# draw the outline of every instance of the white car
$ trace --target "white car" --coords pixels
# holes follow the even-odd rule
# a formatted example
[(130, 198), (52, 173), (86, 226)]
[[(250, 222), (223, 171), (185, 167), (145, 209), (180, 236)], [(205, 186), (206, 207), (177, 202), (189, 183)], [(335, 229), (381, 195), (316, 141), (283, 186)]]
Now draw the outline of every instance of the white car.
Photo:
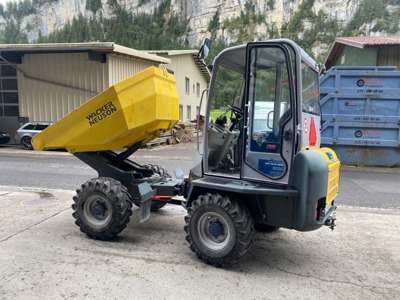
[(52, 124), (54, 123), (52, 122), (41, 122), (37, 121), (39, 122), (30, 122), (25, 124), (20, 128), (16, 131), (15, 138), (16, 142), (21, 145), (22, 149), (28, 150), (32, 150), (33, 148), (31, 142), (33, 136), (45, 129)]

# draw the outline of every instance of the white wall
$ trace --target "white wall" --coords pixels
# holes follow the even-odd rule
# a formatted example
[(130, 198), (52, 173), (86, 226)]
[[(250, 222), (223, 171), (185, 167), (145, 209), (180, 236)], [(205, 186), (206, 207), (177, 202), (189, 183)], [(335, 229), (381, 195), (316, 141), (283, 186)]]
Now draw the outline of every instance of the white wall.
[[(168, 56), (163, 54), (162, 56), (171, 59), (171, 64), (164, 66), (167, 68), (173, 70), (176, 77), (177, 87), (180, 101), (180, 105), (182, 105), (182, 115), (183, 117), (181, 121), (185, 122), (189, 120), (193, 120), (196, 119), (196, 109), (200, 104), (201, 95), (203, 90), (207, 88), (207, 83), (204, 77), (195, 63), (191, 54), (172, 55)], [(189, 93), (186, 93), (185, 88), (185, 78), (189, 78)], [(205, 107), (205, 98), (203, 101), (202, 110), (200, 113), (204, 115)], [(199, 95), (197, 95), (197, 83), (200, 84), (200, 88)], [(190, 118), (188, 118), (188, 106), (192, 107), (191, 108)], [(193, 85), (194, 87), (194, 93), (193, 90)]]

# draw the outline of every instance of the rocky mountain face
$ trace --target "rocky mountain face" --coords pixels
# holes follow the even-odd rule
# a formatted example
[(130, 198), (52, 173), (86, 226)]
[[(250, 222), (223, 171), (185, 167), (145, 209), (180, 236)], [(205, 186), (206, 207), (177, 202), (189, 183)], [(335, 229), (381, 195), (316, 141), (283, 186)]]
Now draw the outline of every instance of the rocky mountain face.
[[(255, 13), (265, 17), (265, 23), (257, 24), (254, 29), (255, 33), (261, 37), (269, 30), (281, 30), (283, 25), (287, 23), (298, 9), (303, 0), (256, 0), (252, 1), (240, 0), (226, 0), (228, 1), (218, 0), (205, 1), (197, 0), (188, 1), (182, 0), (172, 1), (174, 11), (184, 11), (190, 20), (190, 28), (192, 29), (188, 38), (190, 44), (197, 44), (203, 39), (206, 34), (208, 24), (218, 10), (221, 20), (231, 20), (240, 17), (241, 13), (245, 13), (247, 9), (246, 4), (254, 5)], [(314, 0), (313, 10), (317, 12), (321, 9), (326, 12), (328, 18), (335, 18), (341, 22), (347, 23), (355, 12), (357, 7), (358, 0), (336, 1), (338, 0)], [(234, 41), (235, 35), (222, 28), (217, 31), (217, 36), (223, 36), (228, 43)]]
[[(303, 0), (188, 0), (170, 0), (171, 12), (188, 19), (190, 30), (187, 37), (190, 45), (197, 45), (210, 33), (206, 31), (210, 21), (218, 13), (221, 20), (231, 20), (238, 17), (252, 6), (256, 13), (265, 18), (265, 23), (257, 24), (254, 29), (256, 34), (263, 36), (268, 29), (280, 30), (283, 24), (287, 23), (299, 7)], [(61, 29), (69, 22), (80, 15), (93, 18), (97, 17), (110, 18), (113, 14), (113, 10), (109, 4), (109, 0), (101, 0), (101, 6), (95, 13), (87, 8), (86, 0), (60, 0), (56, 1), (50, 1), (37, 6), (36, 13), (24, 17), (20, 26), (28, 33), (28, 41), (33, 42), (39, 37), (39, 32), (45, 36), (57, 29)], [(356, 10), (359, 0), (338, 1), (334, 0), (315, 0), (312, 10), (317, 11), (322, 10), (326, 12), (328, 18), (334, 18), (341, 22), (348, 22)], [(115, 0), (122, 6), (134, 13), (150, 13), (163, 1), (157, 0)], [(221, 28), (214, 33), (218, 36), (223, 36), (228, 43), (234, 40), (234, 34)], [(4, 17), (0, 16), (0, 25), (5, 22)]]
[[(205, 37), (221, 38), (227, 43), (235, 42), (238, 38), (238, 34), (242, 34), (242, 40), (250, 31), (253, 39), (263, 39), (273, 37), (282, 36), (282, 32), (286, 26), (303, 4), (307, 4), (307, 10), (324, 18), (345, 25), (351, 21), (363, 0), (347, 0), (343, 1), (333, 0), (33, 0), (34, 13), (24, 15), (19, 21), (20, 27), (26, 33), (29, 43), (35, 42), (39, 36), (46, 36), (58, 29), (62, 29), (66, 24), (71, 23), (73, 19), (81, 16), (94, 19), (113, 17), (114, 13), (115, 3), (134, 14), (147, 13), (151, 14), (158, 7), (167, 1), (170, 8), (167, 14), (176, 15), (188, 21), (188, 33), (182, 37), (190, 47), (197, 47)], [(304, 18), (301, 20), (303, 29), (311, 28), (315, 24), (315, 20)], [(253, 20), (248, 23), (247, 29), (243, 31), (243, 23), (234, 22), (239, 19), (246, 20), (250, 14)], [(386, 0), (390, 3), (399, 3), (393, 7), (385, 7), (389, 10), (393, 9), (399, 11), (400, 3), (396, 1)], [(7, 21), (5, 15), (0, 15), (0, 30)], [(366, 24), (366, 30), (375, 24)], [(214, 23), (211, 30), (210, 22)], [(298, 32), (300, 39), (302, 33)]]

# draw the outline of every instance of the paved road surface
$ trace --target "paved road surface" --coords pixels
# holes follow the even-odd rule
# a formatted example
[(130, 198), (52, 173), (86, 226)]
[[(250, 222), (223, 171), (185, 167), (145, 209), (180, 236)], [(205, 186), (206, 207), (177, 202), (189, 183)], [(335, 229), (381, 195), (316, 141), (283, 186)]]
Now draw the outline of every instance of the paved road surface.
[[(89, 179), (97, 176), (96, 172), (88, 166), (66, 152), (39, 152), (19, 150), (17, 146), (12, 147), (0, 147), (0, 169), (4, 175), (0, 176), (0, 186), (12, 186), (42, 188), (74, 190)], [(339, 205), (355, 207), (390, 209), (400, 209), (400, 168), (366, 168), (344, 167), (341, 172), (340, 191), (337, 201)], [(150, 149), (141, 149), (130, 158), (142, 164), (154, 163), (164, 166), (173, 176), (175, 167), (180, 167), (187, 175), (192, 166), (196, 151), (194, 143), (175, 145)]]

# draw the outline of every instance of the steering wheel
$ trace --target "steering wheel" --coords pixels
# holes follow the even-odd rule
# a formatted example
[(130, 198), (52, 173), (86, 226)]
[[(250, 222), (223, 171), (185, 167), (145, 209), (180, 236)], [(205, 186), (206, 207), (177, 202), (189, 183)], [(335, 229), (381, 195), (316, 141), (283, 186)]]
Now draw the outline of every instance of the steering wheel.
[(228, 105), (228, 108), (234, 112), (237, 117), (242, 118), (243, 116), (243, 110), (240, 108), (236, 106), (230, 105)]

